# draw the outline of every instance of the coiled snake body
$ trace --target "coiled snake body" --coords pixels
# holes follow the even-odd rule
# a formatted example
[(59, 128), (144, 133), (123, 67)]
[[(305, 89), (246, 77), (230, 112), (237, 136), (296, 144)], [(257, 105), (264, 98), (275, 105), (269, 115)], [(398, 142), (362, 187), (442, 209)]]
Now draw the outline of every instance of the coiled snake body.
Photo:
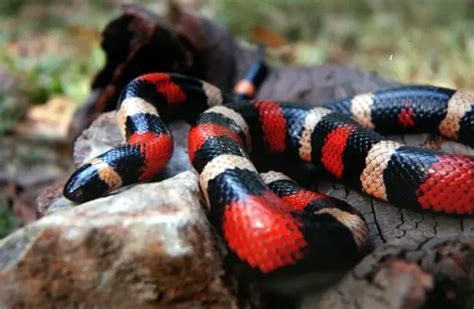
[(185, 119), (194, 123), (188, 139), (189, 158), (200, 175), (200, 186), (214, 222), (230, 249), (243, 261), (252, 267), (266, 273), (319, 256), (352, 256), (365, 250), (368, 239), (367, 225), (359, 212), (344, 202), (300, 187), (282, 173), (270, 172), (259, 175), (247, 153), (251, 151), (276, 153), (321, 165), (331, 174), (348, 185), (397, 206), (432, 210), (439, 212), (462, 214), (474, 214), (474, 157), (448, 154), (408, 146), (387, 140), (373, 130), (384, 133), (429, 131), (474, 147), (474, 97), (468, 93), (429, 86), (409, 86), (357, 96), (312, 109), (267, 100), (235, 101), (214, 86), (203, 81), (175, 74), (155, 73), (141, 76), (130, 82), (122, 93), (117, 110), (119, 126), (127, 142), (93, 159), (78, 169), (70, 178), (64, 188), (64, 195), (71, 200), (81, 202), (96, 198), (121, 186), (150, 179), (164, 167), (172, 155), (173, 141), (165, 123), (177, 118)]

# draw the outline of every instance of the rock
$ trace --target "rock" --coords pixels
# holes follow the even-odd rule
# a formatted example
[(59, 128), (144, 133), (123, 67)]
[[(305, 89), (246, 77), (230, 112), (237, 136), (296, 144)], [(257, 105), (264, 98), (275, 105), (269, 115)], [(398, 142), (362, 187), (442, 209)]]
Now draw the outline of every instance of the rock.
[[(62, 190), (64, 186), (65, 180), (61, 180), (47, 187), (39, 193), (36, 199), (36, 204), (38, 212), (42, 215), (45, 215), (47, 211), (51, 210), (53, 204), (55, 204), (58, 199), (66, 199), (62, 195)], [(69, 203), (71, 208), (73, 205)]]
[(234, 287), (222, 268), (222, 251), (213, 234), (200, 203), (200, 194), (197, 183), (197, 175), (192, 172), (186, 172), (163, 182), (137, 185), (123, 192), (83, 204), (66, 211), (56, 212), (33, 223), (0, 241), (0, 281), (3, 287), (0, 291), (0, 307), (90, 307), (94, 306), (123, 307), (179, 306), (184, 307), (237, 307), (237, 296)]

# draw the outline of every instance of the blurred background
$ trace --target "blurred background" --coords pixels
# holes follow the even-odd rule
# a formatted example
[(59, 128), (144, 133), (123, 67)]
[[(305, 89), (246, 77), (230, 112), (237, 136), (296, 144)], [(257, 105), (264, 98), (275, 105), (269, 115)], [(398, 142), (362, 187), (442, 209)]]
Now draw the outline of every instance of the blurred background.
[[(35, 198), (42, 189), (63, 179), (72, 168), (71, 145), (67, 138), (67, 129), (74, 111), (87, 97), (91, 80), (104, 63), (105, 58), (100, 48), (101, 31), (108, 22), (120, 14), (120, 6), (125, 1), (111, 0), (0, 0), (0, 238), (22, 225), (36, 219)], [(263, 42), (269, 46), (268, 57), (271, 64), (289, 63), (300, 65), (315, 65), (325, 63), (345, 64), (376, 72), (384, 78), (409, 83), (427, 83), (470, 90), (474, 90), (474, 0), (423, 0), (417, 1), (375, 0), (174, 0), (178, 4), (200, 12), (229, 30), (234, 35), (247, 43)], [(126, 2), (142, 5), (157, 13), (164, 13), (171, 0), (137, 0)]]

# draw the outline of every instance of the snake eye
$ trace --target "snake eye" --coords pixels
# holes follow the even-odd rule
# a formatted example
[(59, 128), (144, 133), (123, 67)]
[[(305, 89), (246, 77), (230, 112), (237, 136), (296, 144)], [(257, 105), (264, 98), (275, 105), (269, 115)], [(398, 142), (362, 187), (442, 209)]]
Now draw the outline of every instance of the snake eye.
[(86, 164), (81, 166), (77, 171), (73, 173), (64, 186), (63, 195), (67, 198), (72, 201), (81, 203), (97, 198), (101, 196), (109, 190), (109, 186), (105, 181), (100, 178), (99, 172), (96, 166), (90, 164)]

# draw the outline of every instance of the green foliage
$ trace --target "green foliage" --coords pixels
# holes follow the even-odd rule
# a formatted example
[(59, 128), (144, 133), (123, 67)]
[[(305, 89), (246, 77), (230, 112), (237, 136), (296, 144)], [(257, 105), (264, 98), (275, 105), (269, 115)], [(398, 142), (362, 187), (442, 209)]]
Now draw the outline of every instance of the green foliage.
[(8, 97), (5, 93), (0, 93), (0, 137), (4, 135), (21, 117), (21, 109), (17, 105), (14, 99)]
[(10, 233), (12, 231), (13, 231), (17, 224), (16, 220), (14, 216), (7, 206), (3, 201), (0, 201), (0, 239), (4, 237)]
[(347, 1), (343, 0), (297, 0), (293, 1), (283, 0), (210, 0), (210, 9), (217, 20), (230, 29), (232, 33), (245, 39), (252, 39), (252, 30), (257, 26), (263, 27), (283, 36), (292, 44), (305, 42), (294, 60), (299, 64), (317, 64), (327, 62), (347, 63), (368, 70), (377, 71), (384, 77), (405, 82), (431, 83), (470, 88), (474, 88), (472, 69), (474, 65), (474, 6), (472, 1), (456, 1), (434, 0), (430, 1), (370, 0)]
[[(64, 15), (51, 13), (50, 9), (54, 6), (65, 2), (59, 1), (47, 1), (5, 0), (0, 3), (0, 15), (6, 16), (0, 20), (0, 26), (4, 31), (0, 32), (0, 75), (5, 74), (15, 82), (6, 85), (0, 85), (0, 136), (4, 135), (14, 124), (20, 120), (26, 109), (25, 104), (43, 104), (55, 95), (63, 95), (68, 97), (78, 104), (87, 96), (90, 85), (90, 81), (103, 64), (104, 60), (104, 55), (99, 46), (99, 32), (116, 11), (111, 9), (99, 1), (93, 1), (80, 6), (80, 10), (66, 5), (64, 11)], [(29, 14), (33, 14), (35, 18), (28, 18)]]

